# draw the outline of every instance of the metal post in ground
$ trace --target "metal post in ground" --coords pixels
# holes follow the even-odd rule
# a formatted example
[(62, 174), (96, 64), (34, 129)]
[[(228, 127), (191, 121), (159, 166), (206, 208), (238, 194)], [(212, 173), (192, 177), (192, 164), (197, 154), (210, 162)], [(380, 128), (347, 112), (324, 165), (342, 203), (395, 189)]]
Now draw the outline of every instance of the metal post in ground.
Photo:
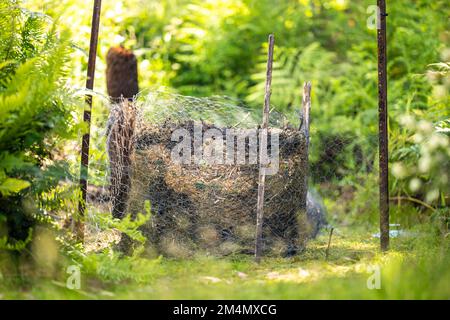
[[(84, 238), (84, 217), (86, 208), (87, 192), (87, 181), (88, 177), (89, 155), (90, 133), (92, 104), (92, 94), (88, 93), (85, 98), (86, 104), (83, 117), (84, 121), (87, 125), (87, 129), (82, 138), (80, 174), (80, 181), (81, 197), (78, 206), (78, 217), (75, 223), (75, 233), (78, 240), (83, 242)], [(101, 8), (101, 0), (94, 0), (93, 15), (92, 14), (91, 32), (89, 53), (86, 85), (87, 90), (93, 90), (94, 84), (95, 69), (97, 50), (99, 28)]]
[(380, 244), (382, 252), (388, 250), (389, 246), (389, 201), (388, 178), (388, 126), (387, 89), (387, 54), (386, 48), (387, 44), (386, 37), (386, 7), (385, 0), (378, 0), (377, 3), (379, 11), (379, 20), (377, 33), (378, 45), (378, 91), (379, 103), (378, 107), (379, 113), (379, 192), (380, 228)]

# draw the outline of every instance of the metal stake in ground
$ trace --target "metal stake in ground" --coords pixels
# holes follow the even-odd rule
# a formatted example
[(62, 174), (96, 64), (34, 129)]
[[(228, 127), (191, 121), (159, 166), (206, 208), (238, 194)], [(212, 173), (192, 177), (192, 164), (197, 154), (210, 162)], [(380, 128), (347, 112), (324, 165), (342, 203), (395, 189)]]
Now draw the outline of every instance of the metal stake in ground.
[[(87, 125), (87, 129), (82, 138), (81, 162), (80, 171), (80, 178), (81, 198), (79, 202), (78, 209), (79, 215), (75, 225), (75, 232), (77, 237), (80, 241), (84, 241), (84, 216), (86, 207), (87, 193), (87, 183), (88, 175), (89, 155), (90, 133), (92, 101), (92, 94), (87, 94), (85, 98), (86, 104), (84, 112), (84, 121)], [(93, 15), (92, 14), (91, 32), (89, 54), (87, 74), (86, 87), (87, 89), (92, 90), (94, 85), (95, 67), (97, 50), (101, 5), (101, 0), (94, 0)]]
[(377, 3), (379, 10), (379, 21), (377, 34), (378, 42), (378, 76), (379, 116), (379, 188), (380, 196), (379, 200), (380, 218), (380, 240), (381, 250), (384, 251), (388, 250), (389, 244), (389, 201), (388, 178), (388, 134), (387, 123), (388, 119), (387, 98), (387, 71), (386, 67), (387, 63), (386, 44), (386, 9), (385, 0), (378, 0)]
[[(264, 198), (265, 186), (265, 165), (262, 161), (265, 156), (264, 152), (267, 152), (267, 143), (268, 131), (269, 115), (271, 91), (272, 69), (273, 59), (274, 37), (272, 33), (268, 39), (268, 53), (267, 70), (265, 90), (265, 95), (263, 115), (263, 119), (259, 142), (259, 172), (258, 187), (257, 210), (256, 232), (255, 251), (255, 261), (259, 262), (261, 257), (262, 245), (263, 217)], [(266, 148), (263, 148), (263, 143)]]

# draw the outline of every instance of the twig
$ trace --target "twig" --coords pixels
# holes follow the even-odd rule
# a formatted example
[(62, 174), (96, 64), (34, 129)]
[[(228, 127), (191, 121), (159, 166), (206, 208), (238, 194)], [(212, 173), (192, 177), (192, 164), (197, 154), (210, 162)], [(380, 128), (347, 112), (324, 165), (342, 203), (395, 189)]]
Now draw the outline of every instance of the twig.
[(234, 128), (238, 126), (246, 120), (247, 120), (247, 119), (250, 115), (250, 113), (247, 113), (242, 120), (238, 121), (236, 124), (231, 127), (232, 128)]
[[(273, 58), (274, 38), (273, 34), (270, 34), (268, 40), (269, 45), (268, 50), (267, 73), (266, 77), (265, 94), (263, 117), (263, 121), (262, 126), (259, 143), (259, 173), (257, 207), (256, 235), (255, 246), (255, 261), (259, 263), (260, 262), (262, 247), (263, 212), (265, 184), (265, 168), (262, 160), (264, 156), (264, 150), (267, 150), (267, 132), (268, 128), (270, 104), (271, 88), (272, 72)], [(264, 144), (265, 148), (263, 148), (263, 142)]]
[(410, 197), (406, 197), (398, 196), (396, 197), (390, 197), (389, 200), (394, 201), (401, 201), (403, 200), (413, 202), (421, 205), (433, 211), (433, 213), (437, 209), (424, 202), (418, 199)]
[(328, 260), (329, 255), (329, 251), (331, 243), (332, 236), (333, 234), (334, 229), (333, 226), (330, 230), (329, 238), (327, 247), (326, 252), (326, 260)]

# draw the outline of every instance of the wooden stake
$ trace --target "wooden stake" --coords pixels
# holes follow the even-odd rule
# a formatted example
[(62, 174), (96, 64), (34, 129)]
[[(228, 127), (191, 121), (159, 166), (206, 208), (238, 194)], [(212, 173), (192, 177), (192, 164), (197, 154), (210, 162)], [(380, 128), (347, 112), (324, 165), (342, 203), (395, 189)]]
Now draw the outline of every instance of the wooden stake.
[(304, 132), (307, 140), (307, 147), (309, 147), (309, 140), (310, 120), (311, 98), (311, 83), (309, 82), (305, 82), (303, 87), (302, 106), (302, 114), (301, 112), (302, 117), (300, 125), (300, 129), (305, 131)]
[[(87, 181), (88, 177), (89, 155), (90, 133), (92, 102), (92, 94), (87, 94), (85, 99), (87, 105), (84, 111), (84, 121), (87, 125), (87, 132), (83, 135), (82, 140), (80, 175), (80, 180), (81, 198), (78, 205), (78, 211), (79, 215), (75, 223), (75, 232), (76, 236), (79, 241), (84, 241), (84, 218), (86, 206), (87, 194)], [(93, 14), (92, 16), (91, 33), (89, 54), (88, 63), (86, 86), (87, 89), (92, 90), (94, 85), (95, 67), (96, 60), (98, 39), (101, 5), (101, 0), (94, 0)]]
[[(270, 33), (268, 40), (268, 54), (267, 69), (263, 115), (263, 119), (259, 142), (259, 173), (257, 207), (256, 235), (255, 246), (255, 261), (259, 263), (261, 258), (262, 247), (263, 215), (265, 185), (265, 165), (262, 160), (265, 158), (264, 151), (267, 151), (268, 126), (269, 122), (270, 99), (271, 93), (272, 68), (273, 62), (274, 35)], [(262, 147), (264, 138), (265, 148)]]
[(136, 109), (133, 103), (134, 97), (138, 94), (139, 88), (138, 86), (137, 59), (131, 50), (128, 50), (122, 47), (113, 47), (109, 49), (106, 59), (107, 65), (106, 72), (107, 92), (112, 102), (116, 105), (110, 112), (114, 113), (115, 122), (110, 126), (108, 133), (107, 149), (110, 162), (110, 174), (111, 186), (110, 191), (112, 207), (112, 217), (121, 219), (126, 215), (127, 203), (131, 186), (131, 159), (133, 148), (133, 139), (136, 120)]
[(132, 51), (121, 46), (119, 47), (111, 47), (108, 52), (106, 58), (106, 75), (107, 91), (110, 98), (114, 103), (121, 103), (124, 98), (130, 101), (137, 95), (139, 90), (138, 81), (138, 72), (137, 59)]
[(309, 165), (309, 160), (310, 128), (310, 119), (311, 97), (311, 82), (305, 82), (303, 88), (302, 104), (300, 128), (299, 129), (306, 139), (305, 148), (306, 149), (299, 151), (303, 153), (301, 156), (305, 159), (306, 163), (305, 167), (305, 171), (303, 172), (304, 178), (304, 185), (305, 191), (302, 196), (302, 203), (303, 211), (299, 214), (303, 214), (306, 218), (307, 212), (307, 201), (308, 187)]
[(332, 236), (333, 234), (334, 229), (333, 226), (330, 230), (329, 238), (327, 247), (326, 252), (326, 260), (328, 260), (329, 255), (329, 251), (331, 243)]
[(388, 178), (388, 130), (387, 125), (388, 119), (387, 96), (387, 75), (386, 32), (386, 9), (385, 0), (377, 0), (377, 4), (379, 9), (379, 21), (377, 34), (378, 46), (378, 88), (379, 104), (378, 108), (379, 112), (379, 199), (380, 221), (380, 246), (382, 251), (388, 250), (389, 246), (389, 201)]

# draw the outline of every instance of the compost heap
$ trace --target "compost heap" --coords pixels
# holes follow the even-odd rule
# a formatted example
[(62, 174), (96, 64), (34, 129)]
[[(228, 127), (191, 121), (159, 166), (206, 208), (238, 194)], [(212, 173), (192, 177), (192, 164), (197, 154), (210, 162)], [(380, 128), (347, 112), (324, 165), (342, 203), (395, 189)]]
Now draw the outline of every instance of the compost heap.
[[(259, 121), (249, 110), (239, 107), (228, 99), (216, 98), (201, 99), (170, 94), (152, 93), (142, 103), (137, 102), (116, 104), (111, 111), (108, 127), (108, 151), (110, 160), (113, 215), (120, 217), (126, 214), (135, 214), (144, 211), (144, 202), (149, 199), (151, 206), (151, 219), (141, 230), (147, 236), (149, 246), (159, 254), (179, 257), (187, 256), (200, 251), (216, 255), (227, 255), (233, 253), (254, 253), (256, 217), (259, 165), (252, 163), (213, 164), (205, 163), (175, 163), (170, 155), (177, 142), (172, 139), (173, 130), (184, 129), (193, 136), (195, 126), (201, 125), (202, 134), (211, 129), (223, 134), (224, 151), (227, 147), (226, 129), (256, 128)], [(272, 149), (271, 134), (279, 134), (279, 170), (274, 174), (266, 176), (263, 234), (263, 252), (291, 255), (304, 248), (307, 239), (316, 234), (321, 212), (306, 214), (307, 184), (307, 142), (304, 131), (285, 125), (285, 120), (278, 114), (272, 113), (268, 138), (268, 153)], [(249, 141), (246, 140), (245, 151), (249, 153)], [(232, 146), (236, 152), (236, 144)], [(210, 142), (202, 141), (203, 145)]]

